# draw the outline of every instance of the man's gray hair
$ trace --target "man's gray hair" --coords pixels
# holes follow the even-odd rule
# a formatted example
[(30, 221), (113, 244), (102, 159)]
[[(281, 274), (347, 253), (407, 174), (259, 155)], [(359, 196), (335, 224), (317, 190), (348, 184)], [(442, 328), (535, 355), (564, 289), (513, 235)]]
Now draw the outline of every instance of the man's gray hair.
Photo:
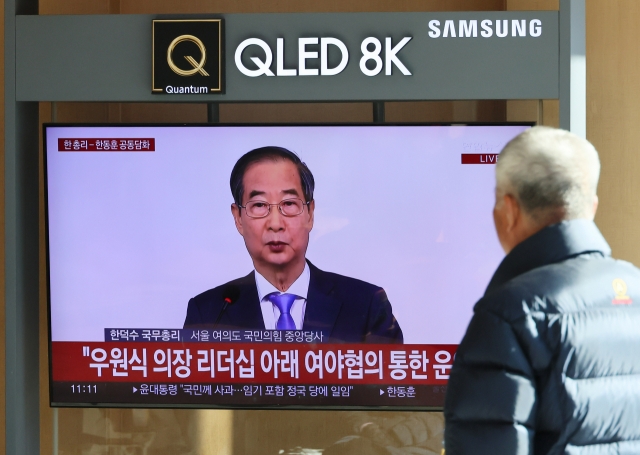
[(590, 142), (567, 131), (548, 127), (537, 126), (527, 130), (510, 141), (501, 152), (496, 167), (497, 195), (511, 194), (517, 199), (524, 211), (536, 221), (544, 222), (593, 217), (593, 209), (600, 170), (600, 163), (597, 151)]

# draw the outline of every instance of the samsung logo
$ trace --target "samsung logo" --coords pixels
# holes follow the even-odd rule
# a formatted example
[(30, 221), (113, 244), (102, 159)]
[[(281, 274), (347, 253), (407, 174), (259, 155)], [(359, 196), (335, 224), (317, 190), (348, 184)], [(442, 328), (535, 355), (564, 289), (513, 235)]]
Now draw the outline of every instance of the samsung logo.
[(455, 20), (445, 20), (443, 24), (440, 20), (433, 20), (429, 21), (429, 30), (428, 34), (430, 38), (475, 38), (479, 36), (485, 38), (489, 38), (495, 35), (501, 39), (508, 36), (517, 37), (524, 37), (528, 36), (536, 38), (541, 36), (542, 32), (542, 22), (538, 19), (533, 19), (528, 21), (524, 19), (502, 20), (492, 20), (486, 19), (479, 22), (478, 20), (458, 20), (457, 25)]

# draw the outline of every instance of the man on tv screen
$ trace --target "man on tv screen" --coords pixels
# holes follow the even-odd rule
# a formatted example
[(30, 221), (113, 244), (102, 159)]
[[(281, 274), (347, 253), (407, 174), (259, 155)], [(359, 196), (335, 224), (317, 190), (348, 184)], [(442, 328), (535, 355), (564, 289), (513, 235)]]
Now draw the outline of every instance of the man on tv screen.
[[(238, 160), (231, 173), (230, 184), (234, 201), (231, 208), (237, 230), (243, 238), (255, 269), (248, 275), (204, 292), (189, 301), (184, 328), (279, 330), (299, 330), (323, 332), (332, 342), (403, 343), (403, 335), (385, 292), (382, 288), (359, 280), (320, 270), (305, 258), (311, 231), (313, 227), (315, 202), (313, 196), (315, 182), (311, 172), (295, 153), (280, 147), (270, 146), (251, 150)], [(345, 194), (345, 203), (350, 203), (349, 196)]]

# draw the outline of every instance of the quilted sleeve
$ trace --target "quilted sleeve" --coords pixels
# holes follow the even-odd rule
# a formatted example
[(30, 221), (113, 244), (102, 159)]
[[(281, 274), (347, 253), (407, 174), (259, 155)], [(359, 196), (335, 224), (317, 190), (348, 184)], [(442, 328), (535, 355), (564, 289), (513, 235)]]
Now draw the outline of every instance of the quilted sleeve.
[(488, 311), (480, 311), (475, 313), (456, 355), (448, 386), (445, 405), (445, 447), (447, 455), (523, 455), (532, 453), (536, 407), (536, 387), (532, 368), (512, 324)]

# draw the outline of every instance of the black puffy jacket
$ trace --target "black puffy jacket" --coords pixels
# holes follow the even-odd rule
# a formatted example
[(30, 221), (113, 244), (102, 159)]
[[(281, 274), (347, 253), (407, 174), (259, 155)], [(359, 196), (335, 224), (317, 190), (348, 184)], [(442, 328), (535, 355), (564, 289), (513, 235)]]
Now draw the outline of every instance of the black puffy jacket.
[(629, 263), (612, 259), (609, 247), (593, 222), (585, 220), (572, 220), (547, 227), (515, 247), (499, 266), (483, 297), (474, 307), (474, 315), (459, 348), (451, 373), (445, 403), (445, 446), (447, 455), (518, 455), (522, 454), (613, 455), (640, 454), (640, 271)]

